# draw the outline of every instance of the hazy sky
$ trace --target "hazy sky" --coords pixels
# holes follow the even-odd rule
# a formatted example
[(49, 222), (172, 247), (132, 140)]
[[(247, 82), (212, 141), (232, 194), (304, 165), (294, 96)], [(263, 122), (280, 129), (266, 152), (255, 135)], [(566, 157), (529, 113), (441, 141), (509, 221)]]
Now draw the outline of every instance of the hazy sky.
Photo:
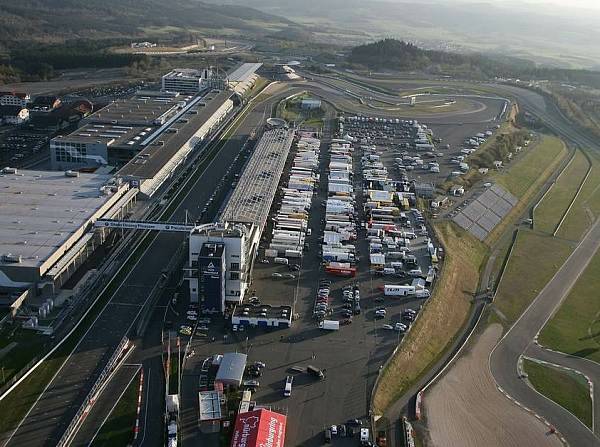
[(600, 2), (597, 0), (540, 0), (536, 0), (536, 3), (553, 3), (560, 6), (566, 6), (571, 7), (575, 6), (578, 7), (587, 8), (600, 9)]
[[(495, 3), (499, 5), (508, 5), (513, 4), (517, 5), (522, 4), (549, 5), (561, 7), (588, 9), (600, 10), (600, 0), (442, 0), (448, 3), (462, 3), (466, 2), (483, 3), (487, 2), (491, 3)], [(409, 0), (396, 0), (399, 1), (411, 1)]]

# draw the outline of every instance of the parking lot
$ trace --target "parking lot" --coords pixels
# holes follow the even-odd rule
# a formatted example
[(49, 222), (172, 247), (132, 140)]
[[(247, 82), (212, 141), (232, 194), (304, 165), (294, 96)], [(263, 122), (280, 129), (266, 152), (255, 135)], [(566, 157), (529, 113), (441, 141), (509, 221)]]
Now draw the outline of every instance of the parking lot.
[[(328, 265), (323, 258), (323, 242), (329, 186), (327, 180), (330, 169), (330, 142), (327, 138), (322, 141), (318, 167), (320, 178), (307, 215), (310, 232), (305, 234), (303, 258), (289, 258), (287, 264), (273, 262), (274, 258), (264, 258), (264, 249), (268, 249), (273, 226), (268, 226), (268, 237), (263, 238), (263, 247), (254, 266), (251, 294), (263, 304), (292, 306), (295, 320), (290, 330), (271, 330), (246, 326), (243, 331), (232, 331), (226, 321), (210, 323), (208, 337), (193, 341), (195, 352), (201, 357), (213, 353), (237, 350), (248, 353), (250, 361), (262, 361), (267, 365), (259, 379), (260, 384), (252, 398), (258, 403), (288, 414), (286, 442), (292, 445), (322, 445), (326, 429), (359, 418), (368, 428), (368, 407), (372, 388), (379, 370), (403, 336), (403, 331), (394, 330), (397, 322), (410, 326), (405, 310), (410, 309), (418, 311), (424, 300), (413, 295), (402, 297), (384, 297), (382, 286), (411, 283), (414, 278), (374, 271), (369, 261), (370, 245), (365, 227), (364, 197), (365, 187), (362, 167), (363, 150), (357, 145), (352, 156), (352, 164), (355, 169), (352, 179), (355, 201), (353, 205), (356, 212), (353, 218), (356, 231), (355, 252), (357, 262), (351, 264), (357, 270), (354, 277), (333, 276), (324, 272)], [(319, 329), (319, 318), (315, 318), (315, 299), (321, 280), (330, 281), (326, 321), (353, 322), (339, 325), (339, 330)], [(420, 235), (411, 241), (411, 253), (415, 256), (417, 265), (426, 273), (431, 265), (426, 236)], [(348, 316), (348, 299), (344, 300), (343, 288), (357, 287), (360, 295), (360, 313)], [(358, 445), (358, 431), (355, 438), (334, 436), (333, 443), (339, 445)], [(326, 379), (319, 381), (305, 372), (308, 365), (324, 370)], [(292, 391), (288, 398), (283, 395), (287, 375), (294, 375)], [(408, 220), (417, 225), (414, 214), (408, 213)], [(283, 176), (289, 177), (290, 161)], [(385, 315), (377, 314), (377, 309), (385, 309)], [(325, 136), (336, 130), (326, 129)], [(275, 213), (280, 209), (275, 206), (271, 213)]]
[(492, 136), (499, 126), (500, 122), (495, 120), (485, 123), (442, 124), (438, 123), (428, 125), (417, 121), (392, 119), (385, 120), (356, 116), (346, 116), (344, 122), (344, 131), (350, 134), (360, 143), (374, 146), (381, 151), (382, 160), (395, 173), (405, 174), (406, 179), (438, 185), (453, 177), (458, 177), (469, 169), (459, 165), (463, 162), (468, 163), (468, 154), (463, 150), (478, 147), (470, 146), (469, 141), (479, 134), (485, 137), (476, 143), (479, 145)]
[(4, 126), (0, 134), (0, 164), (11, 166), (18, 166), (30, 159), (39, 157), (43, 153), (48, 152), (48, 145), (50, 137), (46, 132), (40, 132), (30, 131), (20, 128), (16, 128), (12, 126)]

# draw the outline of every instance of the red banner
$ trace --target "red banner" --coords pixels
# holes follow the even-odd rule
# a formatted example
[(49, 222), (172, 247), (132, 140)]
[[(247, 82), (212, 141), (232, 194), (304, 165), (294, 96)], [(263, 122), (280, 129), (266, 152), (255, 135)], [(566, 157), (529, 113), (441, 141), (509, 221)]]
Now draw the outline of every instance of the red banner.
[(240, 414), (237, 417), (232, 439), (231, 447), (283, 447), (285, 438), (286, 416), (264, 409), (261, 409)]

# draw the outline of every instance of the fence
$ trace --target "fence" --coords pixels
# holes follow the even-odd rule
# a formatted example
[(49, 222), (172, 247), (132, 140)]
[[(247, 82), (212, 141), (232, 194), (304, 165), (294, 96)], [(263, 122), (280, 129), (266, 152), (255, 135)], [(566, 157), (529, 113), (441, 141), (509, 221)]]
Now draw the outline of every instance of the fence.
[(5, 391), (9, 389), (13, 385), (24, 375), (25, 375), (39, 359), (37, 355), (11, 378), (3, 384), (0, 388), (0, 395), (3, 395)]
[(94, 404), (100, 390), (104, 385), (118, 363), (123, 353), (129, 346), (129, 340), (126, 335), (119, 344), (105, 367), (102, 371), (69, 425), (58, 442), (57, 447), (65, 447), (69, 445), (73, 437), (77, 432), (81, 423), (88, 414)]

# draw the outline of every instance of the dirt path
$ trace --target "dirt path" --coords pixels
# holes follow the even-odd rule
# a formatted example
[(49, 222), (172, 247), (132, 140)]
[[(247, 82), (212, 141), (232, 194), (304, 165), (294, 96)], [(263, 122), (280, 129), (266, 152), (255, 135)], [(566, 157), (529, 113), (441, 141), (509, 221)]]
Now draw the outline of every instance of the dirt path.
[(497, 390), (488, 368), (488, 358), (491, 351), (502, 335), (501, 325), (495, 324), (486, 329), (467, 355), (461, 358), (457, 362), (441, 380), (428, 391), (424, 398), (426, 419), (432, 446), (441, 447), (459, 446), (463, 447), (484, 445), (488, 447), (527, 446), (563, 446), (558, 437), (549, 434), (546, 426), (532, 415), (515, 405)]

